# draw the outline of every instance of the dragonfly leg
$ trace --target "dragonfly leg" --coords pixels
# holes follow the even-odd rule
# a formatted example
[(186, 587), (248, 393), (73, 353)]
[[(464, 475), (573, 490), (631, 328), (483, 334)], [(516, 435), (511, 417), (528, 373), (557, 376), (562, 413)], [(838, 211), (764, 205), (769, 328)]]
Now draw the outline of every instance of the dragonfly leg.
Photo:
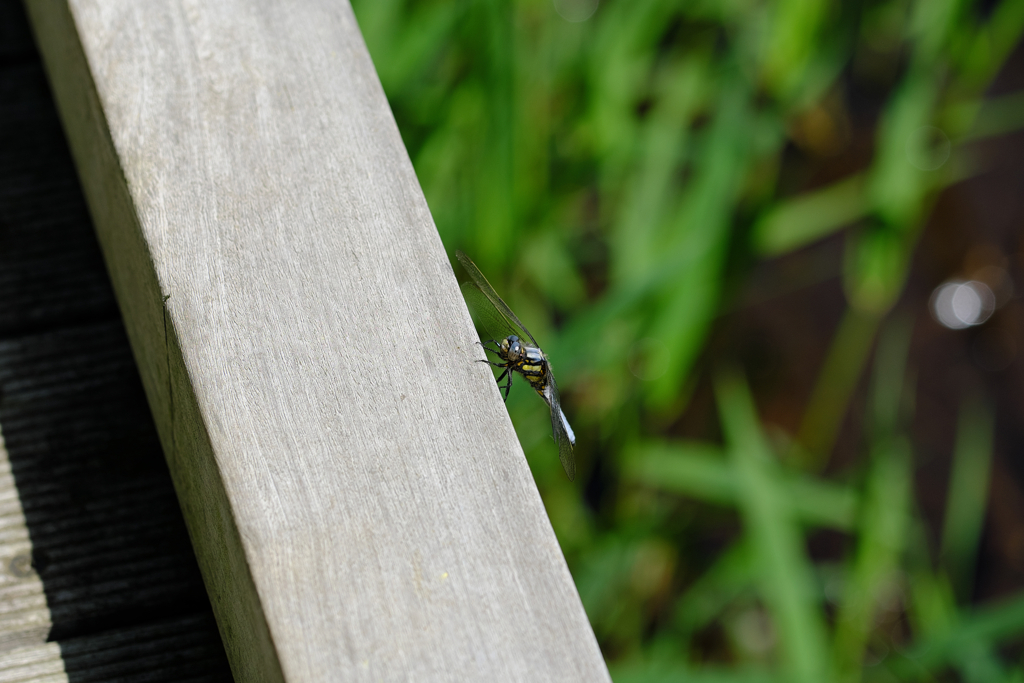
[[(508, 402), (507, 401), (508, 396), (511, 388), (512, 380), (512, 373), (510, 372), (511, 368), (506, 368), (505, 371), (497, 380), (500, 384), (501, 379), (507, 375), (507, 381), (504, 387), (504, 401)], [(501, 388), (499, 386), (499, 391)]]

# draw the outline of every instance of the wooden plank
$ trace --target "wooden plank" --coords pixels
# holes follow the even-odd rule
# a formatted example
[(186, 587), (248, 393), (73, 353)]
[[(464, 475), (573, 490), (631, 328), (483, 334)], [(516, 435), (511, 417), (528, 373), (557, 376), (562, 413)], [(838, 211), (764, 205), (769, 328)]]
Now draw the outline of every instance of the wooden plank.
[(3, 437), (0, 433), (0, 564), (0, 661), (7, 657), (9, 650), (45, 642), (52, 624), (42, 582), (32, 567), (32, 547), (22, 505), (19, 499)]
[(237, 680), (608, 681), (607, 671), (495, 384), (481, 358), (472, 324), (348, 4), (334, 0), (303, 0), (296, 3), (26, 0), (34, 25), (222, 636)]
[(4, 651), (0, 661), (0, 683), (76, 683), (84, 681), (174, 681), (192, 683), (230, 683), (231, 676), (217, 637), (212, 617), (208, 613), (113, 629), (60, 642), (40, 642)]
[[(114, 320), (0, 340), (0, 661), (10, 647), (58, 640), (62, 647), (75, 639), (119, 627), (127, 628), (211, 610), (142, 392), (121, 323)], [(217, 650), (221, 641), (212, 634)]]

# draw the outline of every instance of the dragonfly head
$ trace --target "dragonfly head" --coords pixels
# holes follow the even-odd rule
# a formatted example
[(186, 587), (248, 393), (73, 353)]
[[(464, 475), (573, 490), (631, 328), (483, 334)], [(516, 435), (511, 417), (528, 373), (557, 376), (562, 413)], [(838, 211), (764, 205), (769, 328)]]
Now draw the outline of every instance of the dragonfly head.
[(519, 360), (522, 355), (522, 344), (518, 337), (519, 336), (511, 335), (502, 340), (501, 345), (501, 349), (508, 360), (515, 362)]

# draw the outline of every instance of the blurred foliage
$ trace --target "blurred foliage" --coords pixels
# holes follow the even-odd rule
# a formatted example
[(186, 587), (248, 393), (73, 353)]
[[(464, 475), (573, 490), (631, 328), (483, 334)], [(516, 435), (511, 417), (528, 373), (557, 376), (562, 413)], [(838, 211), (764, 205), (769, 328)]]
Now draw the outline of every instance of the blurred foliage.
[[(467, 251), (544, 345), (557, 371), (567, 412), (577, 431), (581, 487), (565, 482), (548, 435), (545, 407), (520, 381), (507, 402), (615, 681), (795, 681), (913, 680), (1024, 681), (1024, 670), (1005, 662), (998, 648), (1024, 633), (1024, 598), (980, 607), (968, 604), (991, 461), (992, 409), (979, 397), (964, 400), (939, 558), (931, 558), (912, 488), (913, 446), (905, 428), (914, 409), (908, 321), (889, 313), (903, 289), (915, 244), (939, 190), (976, 172), (965, 143), (1024, 125), (1024, 93), (986, 101), (982, 96), (1024, 30), (1024, 0), (865, 0), (839, 3), (809, 0), (580, 0), (354, 0), (355, 11), (446, 247)], [(679, 440), (670, 430), (689, 405), (712, 327), (755, 263), (797, 250), (843, 230), (845, 239), (842, 281), (848, 304), (795, 435), (765, 434), (742, 372), (733, 366), (705, 369), (713, 375), (722, 443)], [(785, 156), (795, 149), (811, 160), (832, 157), (851, 144), (850, 84), (871, 104), (873, 138), (861, 164), (812, 187), (785, 174)], [(873, 365), (864, 458), (841, 481), (822, 475), (857, 384)], [(823, 528), (847, 535), (851, 551), (841, 563), (816, 562), (807, 551), (807, 537)], [(698, 515), (704, 528), (728, 528), (737, 515), (741, 530), (712, 549), (694, 546), (686, 533)]]

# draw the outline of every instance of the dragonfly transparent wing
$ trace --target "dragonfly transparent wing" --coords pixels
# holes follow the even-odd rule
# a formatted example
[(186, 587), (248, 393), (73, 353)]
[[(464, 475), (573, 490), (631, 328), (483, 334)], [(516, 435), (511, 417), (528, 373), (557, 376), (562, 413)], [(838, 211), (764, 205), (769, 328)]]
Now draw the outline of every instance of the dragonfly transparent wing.
[(473, 282), (465, 282), (460, 288), (475, 323), (480, 330), (491, 339), (499, 342), (507, 336), (512, 335), (520, 336), (522, 333), (518, 330), (503, 316), (495, 308)]
[(575, 436), (561, 408), (558, 390), (553, 375), (549, 372), (548, 383), (543, 396), (549, 407), (551, 416), (553, 437), (558, 447), (559, 457), (564, 470), (569, 480), (574, 481), (576, 470), (574, 455)]
[[(539, 346), (533, 336), (496, 292), (473, 261), (460, 250), (456, 250), (456, 256), (477, 288), (492, 305), (499, 315), (505, 318), (507, 324), (505, 328), (523, 339), (528, 338), (534, 346)], [(462, 290), (465, 296), (467, 287), (463, 286)], [(507, 336), (510, 332), (505, 332), (501, 337)]]

